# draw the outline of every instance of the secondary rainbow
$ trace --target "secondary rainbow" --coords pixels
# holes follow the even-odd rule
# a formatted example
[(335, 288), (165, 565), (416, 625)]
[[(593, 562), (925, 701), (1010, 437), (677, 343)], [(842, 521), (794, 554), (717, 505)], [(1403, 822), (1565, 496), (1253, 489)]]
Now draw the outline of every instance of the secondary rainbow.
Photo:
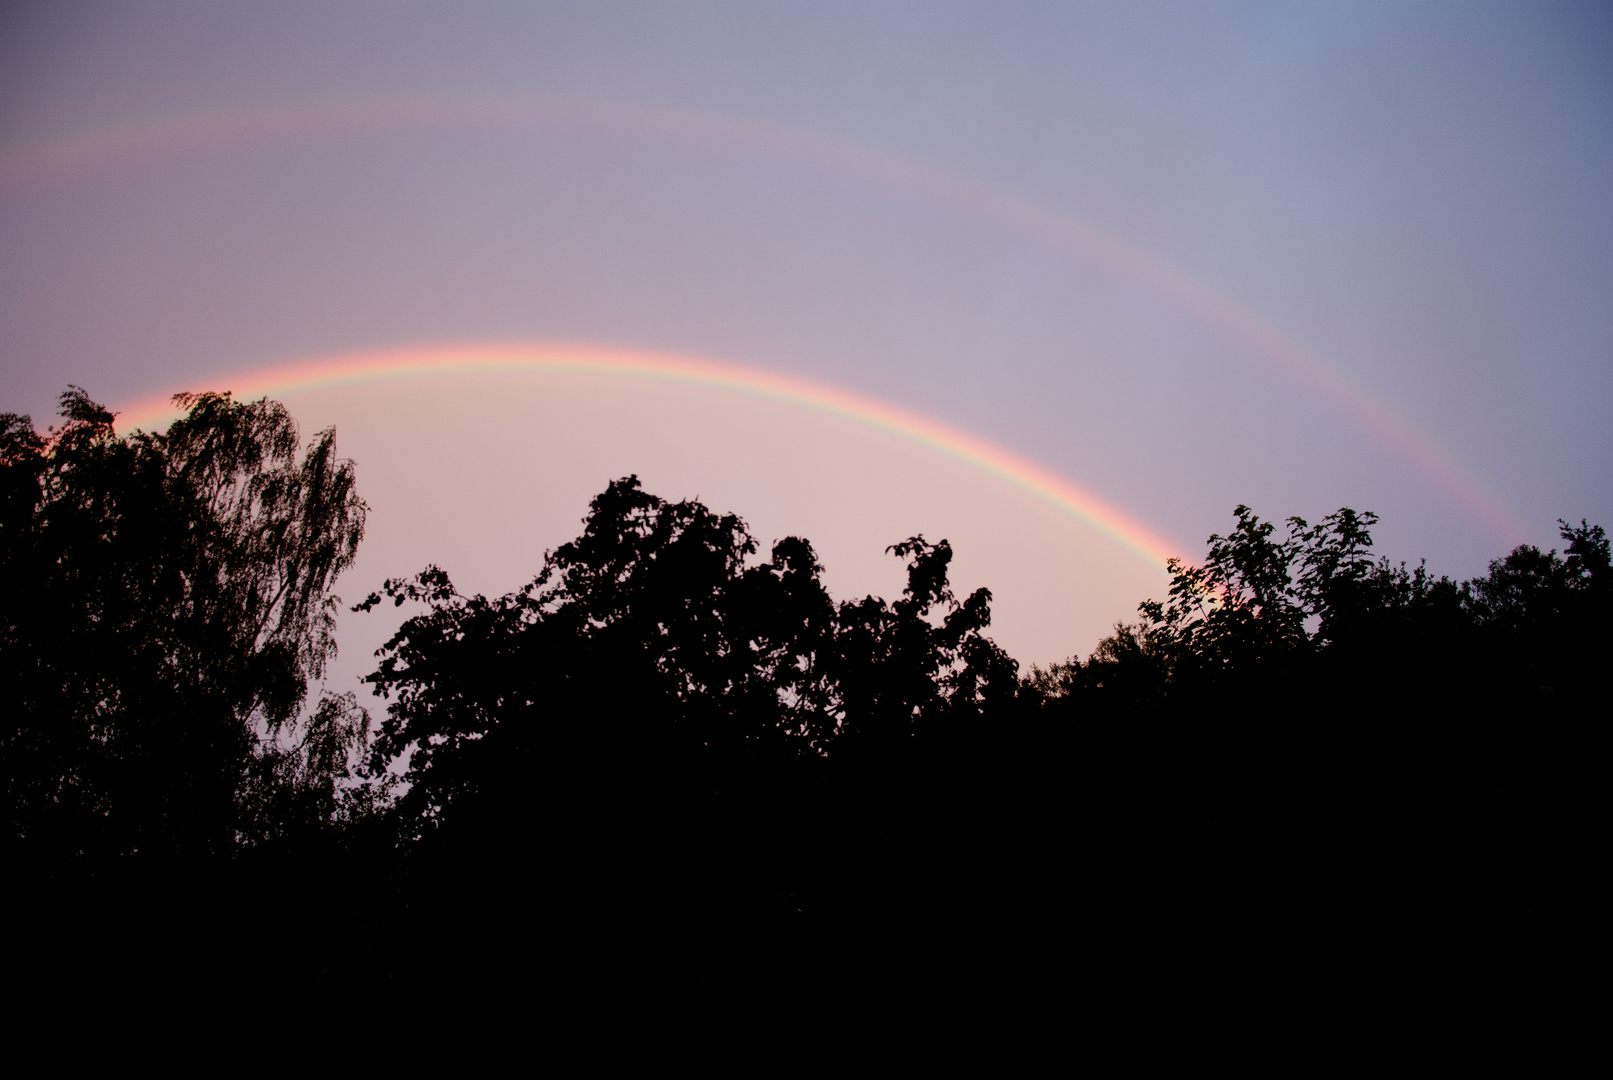
[[(1100, 531), (1156, 569), (1184, 550), (1103, 500), (1050, 471), (974, 436), (876, 400), (783, 375), (697, 357), (576, 345), (483, 345), (477, 344), (341, 355), (246, 371), (209, 380), (212, 386), (192, 389), (228, 389), (239, 399), (286, 395), (314, 389), (424, 377), (519, 372), (568, 373), (693, 384), (780, 401), (837, 416), (911, 440), (1002, 479)], [(117, 412), (119, 431), (159, 428), (180, 414), (167, 394), (127, 404)]]

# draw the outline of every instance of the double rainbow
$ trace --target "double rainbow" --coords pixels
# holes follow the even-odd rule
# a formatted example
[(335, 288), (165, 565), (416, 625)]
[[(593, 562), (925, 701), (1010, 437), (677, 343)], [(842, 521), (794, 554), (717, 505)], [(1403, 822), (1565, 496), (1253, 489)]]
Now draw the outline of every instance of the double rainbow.
[(1066, 215), (913, 162), (798, 132), (666, 108), (561, 99), (491, 99), (390, 97), (192, 115), (120, 127), (0, 150), (0, 188), (53, 182), (78, 173), (128, 164), (145, 158), (229, 144), (365, 130), (520, 126), (595, 132), (727, 148), (771, 158), (790, 160), (963, 210), (1082, 257), (1187, 311), (1290, 379), (1299, 382), (1384, 441), (1499, 535), (1514, 539), (1532, 535), (1532, 530), (1476, 475), (1378, 393), (1322, 355), (1244, 307), (1136, 248)]
[[(540, 127), (716, 147), (797, 163), (956, 208), (1080, 256), (1186, 311), (1368, 429), (1503, 538), (1530, 537), (1532, 529), (1470, 469), (1368, 385), (1257, 314), (1138, 249), (1069, 216), (921, 164), (801, 132), (655, 106), (548, 98), (387, 97), (194, 114), (0, 149), (0, 190), (54, 182), (95, 169), (114, 168), (149, 158), (237, 143), (359, 131), (432, 127)], [(886, 406), (862, 403), (848, 417), (898, 416)], [(776, 393), (803, 402), (840, 400), (844, 395), (818, 388), (802, 397)], [(961, 434), (923, 441), (942, 449), (971, 442)], [(903, 432), (934, 429), (929, 422), (902, 414)], [(769, 385), (798, 385), (768, 376)], [(991, 459), (984, 451), (971, 462)]]

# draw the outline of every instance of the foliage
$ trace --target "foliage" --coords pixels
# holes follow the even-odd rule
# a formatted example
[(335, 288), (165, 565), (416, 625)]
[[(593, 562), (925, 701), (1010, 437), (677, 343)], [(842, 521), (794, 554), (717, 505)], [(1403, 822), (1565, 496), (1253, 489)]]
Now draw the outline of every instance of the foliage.
[[(888, 548), (908, 569), (901, 596), (831, 601), (809, 541), (780, 539), (765, 557), (739, 517), (645, 493), (635, 476), (613, 482), (592, 502), (580, 536), (548, 553), (535, 579), (504, 597), (463, 596), (440, 567), (388, 582), (357, 607), (412, 604), (368, 680), (388, 704), (377, 731), (354, 694), (305, 699), (334, 650), (332, 582), (353, 560), (366, 512), (328, 430), (305, 448), (281, 406), (211, 394), (181, 397), (186, 414), (165, 432), (116, 436), (110, 415), (75, 388), (63, 396), (63, 426), (41, 436), (26, 417), (0, 416), (0, 673), (9, 692), (3, 752), (9, 852), (60, 866), (227, 864), (241, 871), (226, 901), (163, 868), (117, 893), (128, 940), (159, 924), (175, 935), (238, 941), (237, 910), (269, 911), (308, 942), (322, 979), (341, 980), (344, 933), (409, 981), (482, 973), (517, 956), (534, 971), (571, 956), (579, 970), (614, 972), (676, 942), (687, 951), (669, 970), (702, 970), (721, 942), (763, 957), (885, 954), (903, 941), (911, 971), (964, 953), (1086, 959), (1101, 945), (1167, 960), (1227, 942), (1223, 963), (1243, 965), (1257, 939), (1325, 965), (1408, 941), (1446, 941), (1451, 958), (1481, 939), (1491, 964), (1509, 928), (1560, 920), (1598, 808), (1613, 579), (1605, 530), (1562, 522), (1563, 552), (1521, 546), (1466, 583), (1374, 556), (1370, 512), (1268, 523), (1241, 505), (1229, 534), (1210, 536), (1203, 564), (1171, 560), (1171, 589), (1082, 656), (1021, 676), (990, 638), (990, 592), (953, 593), (950, 544), (914, 536)], [(110, 924), (87, 889), (42, 898), (23, 925)]]
[[(990, 619), (987, 590), (956, 601), (946, 581), (951, 547), (914, 537), (890, 549), (909, 564), (907, 589), (894, 604), (872, 597), (835, 606), (828, 598), (811, 544), (797, 537), (778, 541), (766, 563), (750, 564), (757, 545), (740, 520), (691, 501), (671, 503), (644, 492), (635, 476), (614, 482), (591, 503), (582, 536), (550, 553), (539, 576), (522, 589), (498, 599), (462, 596), (439, 568), (385, 583), (393, 603), (424, 602), (428, 610), (405, 621), (385, 647), (372, 683), (392, 702), (373, 749), (372, 768), (380, 771), (399, 761), (409, 789), (402, 810), (429, 822), (499, 772), (492, 764), (535, 754), (595, 754), (604, 739), (618, 757), (654, 752), (722, 769), (895, 746), (930, 727), (977, 714), (988, 702), (1015, 697), (1015, 665), (982, 633)], [(383, 599), (374, 593), (359, 607), (371, 609)]]
[[(1032, 675), (1025, 690), (1044, 700), (1072, 698), (1090, 690), (1125, 699), (1127, 709), (1212, 708), (1227, 696), (1277, 692), (1319, 695), (1325, 708), (1341, 700), (1328, 684), (1339, 679), (1351, 684), (1342, 700), (1356, 700), (1369, 690), (1401, 698), (1436, 693), (1454, 705), (1455, 691), (1475, 684), (1442, 682), (1437, 672), (1457, 664), (1492, 684), (1500, 674), (1547, 666), (1562, 676), (1561, 686), (1581, 688), (1597, 668), (1596, 647), (1608, 637), (1601, 614), (1609, 598), (1608, 542), (1601, 526), (1560, 524), (1566, 554), (1525, 545), (1491, 564), (1488, 575), (1463, 583), (1371, 556), (1373, 515), (1344, 508), (1315, 525), (1293, 516), (1280, 540), (1273, 525), (1239, 505), (1236, 528), (1227, 536), (1211, 535), (1204, 565), (1171, 559), (1168, 600), (1140, 603), (1138, 624), (1117, 626), (1084, 664), (1078, 659)], [(1416, 661), (1433, 661), (1433, 671), (1400, 667)]]
[[(335, 652), (333, 579), (354, 561), (366, 508), (355, 492), (352, 464), (336, 459), (334, 431), (320, 432), (300, 456), (297, 429), (282, 405), (264, 400), (238, 404), (227, 394), (180, 395), (184, 414), (165, 431), (116, 435), (111, 414), (74, 387), (62, 395), (62, 426), (41, 436), (26, 416), (0, 415), (0, 565), (10, 586), (0, 604), (0, 664), (10, 703), (2, 739), (8, 835), (36, 852), (90, 858), (143, 853), (199, 856), (227, 852), (244, 837), (274, 830), (249, 819), (264, 807), (268, 776), (326, 794), (322, 815), (333, 815), (337, 749), (362, 737), (364, 722), (355, 702), (322, 702), (305, 730), (295, 731), (308, 687)], [(274, 749), (284, 735), (295, 749)]]

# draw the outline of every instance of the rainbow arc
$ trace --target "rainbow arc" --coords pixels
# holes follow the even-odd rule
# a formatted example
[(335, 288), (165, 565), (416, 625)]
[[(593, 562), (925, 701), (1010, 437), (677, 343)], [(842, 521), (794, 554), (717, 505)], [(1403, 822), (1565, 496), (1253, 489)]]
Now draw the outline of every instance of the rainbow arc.
[(721, 147), (802, 164), (960, 209), (1075, 254), (1171, 303), (1317, 395), (1386, 443), (1498, 534), (1513, 540), (1531, 536), (1533, 531), (1482, 481), (1453, 454), (1362, 381), (1269, 321), (1137, 248), (1069, 216), (966, 179), (887, 154), (781, 128), (661, 107), (564, 99), (391, 97), (197, 114), (91, 132), (0, 151), (0, 188), (50, 182), (78, 173), (196, 148), (363, 130), (512, 125), (603, 133)]
[[(305, 391), (434, 376), (509, 373), (566, 373), (692, 384), (777, 401), (839, 417), (909, 440), (999, 478), (1089, 525), (1156, 569), (1183, 550), (1122, 511), (1054, 473), (986, 441), (930, 419), (866, 397), (787, 376), (695, 357), (574, 345), (465, 345), (344, 355), (248, 371), (213, 381), (240, 399), (283, 396)], [(118, 430), (159, 428), (180, 414), (168, 395), (131, 403), (118, 411)]]

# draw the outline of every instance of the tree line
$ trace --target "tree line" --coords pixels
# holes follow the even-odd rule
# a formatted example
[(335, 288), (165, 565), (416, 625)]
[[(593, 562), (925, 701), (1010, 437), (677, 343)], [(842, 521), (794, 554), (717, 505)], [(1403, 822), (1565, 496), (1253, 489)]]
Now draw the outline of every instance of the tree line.
[(304, 974), (336, 984), (354, 971), (471, 973), (512, 955), (597, 964), (763, 951), (802, 965), (825, 949), (886, 950), (918, 965), (1007, 956), (1207, 956), (1233, 949), (1323, 964), (1394, 947), (1475, 965), (1550, 940), (1585, 889), (1585, 832), (1597, 806), (1613, 573), (1602, 527), (1561, 523), (1562, 551), (1521, 546), (1462, 583), (1374, 555), (1369, 512), (1270, 522), (1243, 506), (1199, 563), (1171, 560), (1171, 587), (1082, 658), (1025, 672), (990, 639), (990, 592), (953, 593), (948, 542), (913, 536), (888, 549), (907, 566), (902, 595), (834, 601), (807, 539), (780, 539), (764, 556), (740, 517), (647, 493), (634, 476), (612, 482), (591, 503), (579, 537), (548, 553), (534, 580), (503, 597), (464, 596), (440, 567), (385, 583), (356, 609), (409, 609), (368, 677), (376, 717), (351, 693), (308, 697), (334, 650), (335, 581), (356, 555), (366, 517), (352, 463), (337, 458), (333, 430), (304, 444), (281, 405), (188, 394), (168, 431), (117, 436), (106, 410), (75, 387), (63, 395), (61, 425), (41, 435), (26, 416), (0, 415), (0, 657), (9, 903), (42, 971), (76, 948), (80, 963), (128, 972), (231, 967), (272, 939), (302, 943)]

